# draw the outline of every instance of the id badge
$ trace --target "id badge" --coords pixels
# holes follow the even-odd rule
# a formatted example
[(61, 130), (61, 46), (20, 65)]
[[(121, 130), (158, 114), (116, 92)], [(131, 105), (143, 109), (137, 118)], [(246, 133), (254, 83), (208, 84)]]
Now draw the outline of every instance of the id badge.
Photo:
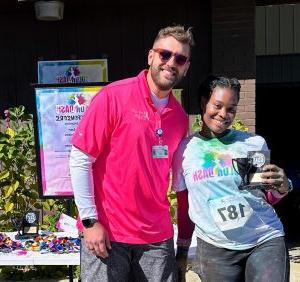
[(166, 145), (154, 145), (156, 146), (152, 146), (152, 157), (155, 158), (168, 158), (168, 146)]

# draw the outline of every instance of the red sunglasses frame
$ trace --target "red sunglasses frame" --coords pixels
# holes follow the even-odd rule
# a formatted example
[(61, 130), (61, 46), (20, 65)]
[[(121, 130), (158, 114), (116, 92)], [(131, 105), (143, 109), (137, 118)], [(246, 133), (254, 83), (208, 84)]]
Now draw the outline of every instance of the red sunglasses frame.
[[(177, 53), (171, 51), (166, 49), (160, 48), (153, 48), (152, 50), (157, 53), (158, 53), (161, 61), (164, 62), (168, 62), (173, 56), (175, 59), (175, 63), (180, 66), (184, 66), (188, 61), (189, 63), (189, 58), (187, 56)], [(167, 59), (162, 58), (161, 52), (166, 52), (170, 54), (169, 58)]]

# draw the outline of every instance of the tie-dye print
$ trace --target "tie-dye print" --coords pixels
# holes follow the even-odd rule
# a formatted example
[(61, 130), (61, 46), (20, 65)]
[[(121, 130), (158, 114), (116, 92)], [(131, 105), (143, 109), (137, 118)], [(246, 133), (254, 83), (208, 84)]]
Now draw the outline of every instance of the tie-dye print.
[(221, 138), (206, 139), (198, 134), (193, 135), (182, 141), (173, 159), (173, 190), (180, 191), (187, 188), (189, 192), (189, 214), (192, 220), (196, 225), (195, 229), (196, 235), (205, 241), (214, 245), (225, 248), (239, 250), (247, 249), (255, 246), (267, 240), (284, 235), (283, 227), (272, 206), (266, 202), (264, 193), (260, 190), (246, 191), (241, 191), (238, 187), (241, 182), (241, 178), (233, 168), (232, 163), (232, 158), (242, 157), (246, 157), (248, 151), (263, 150), (267, 150), (267, 146), (265, 140), (260, 136), (239, 131), (231, 130), (228, 134)]

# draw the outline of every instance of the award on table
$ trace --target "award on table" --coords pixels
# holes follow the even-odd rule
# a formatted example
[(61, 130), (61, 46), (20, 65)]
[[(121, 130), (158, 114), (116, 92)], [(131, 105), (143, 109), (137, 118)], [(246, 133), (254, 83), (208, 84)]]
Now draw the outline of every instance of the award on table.
[(39, 227), (39, 213), (38, 211), (28, 210), (29, 211), (25, 212), (23, 216), (19, 222), (18, 234), (16, 235), (16, 239), (26, 239), (31, 238), (37, 235), (38, 235)]
[(232, 159), (233, 169), (241, 176), (242, 180), (241, 184), (240, 184), (239, 188), (243, 190), (246, 189), (250, 190), (255, 189), (267, 190), (269, 185), (262, 183), (261, 176), (262, 170), (265, 165), (270, 163), (270, 153), (269, 149), (264, 151), (249, 151), (246, 158), (236, 158)]
[(36, 235), (38, 234), (39, 226), (39, 214), (37, 211), (33, 211), (31, 210), (26, 212), (23, 219), (22, 230), (23, 235)]

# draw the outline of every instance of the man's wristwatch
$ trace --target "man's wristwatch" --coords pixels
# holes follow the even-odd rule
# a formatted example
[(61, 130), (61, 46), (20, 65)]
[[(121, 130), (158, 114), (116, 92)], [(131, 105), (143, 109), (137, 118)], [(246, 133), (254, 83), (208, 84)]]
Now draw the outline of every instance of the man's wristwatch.
[(82, 219), (82, 223), (85, 228), (89, 228), (93, 227), (96, 222), (97, 222), (99, 221), (95, 218), (84, 218), (86, 219)]

